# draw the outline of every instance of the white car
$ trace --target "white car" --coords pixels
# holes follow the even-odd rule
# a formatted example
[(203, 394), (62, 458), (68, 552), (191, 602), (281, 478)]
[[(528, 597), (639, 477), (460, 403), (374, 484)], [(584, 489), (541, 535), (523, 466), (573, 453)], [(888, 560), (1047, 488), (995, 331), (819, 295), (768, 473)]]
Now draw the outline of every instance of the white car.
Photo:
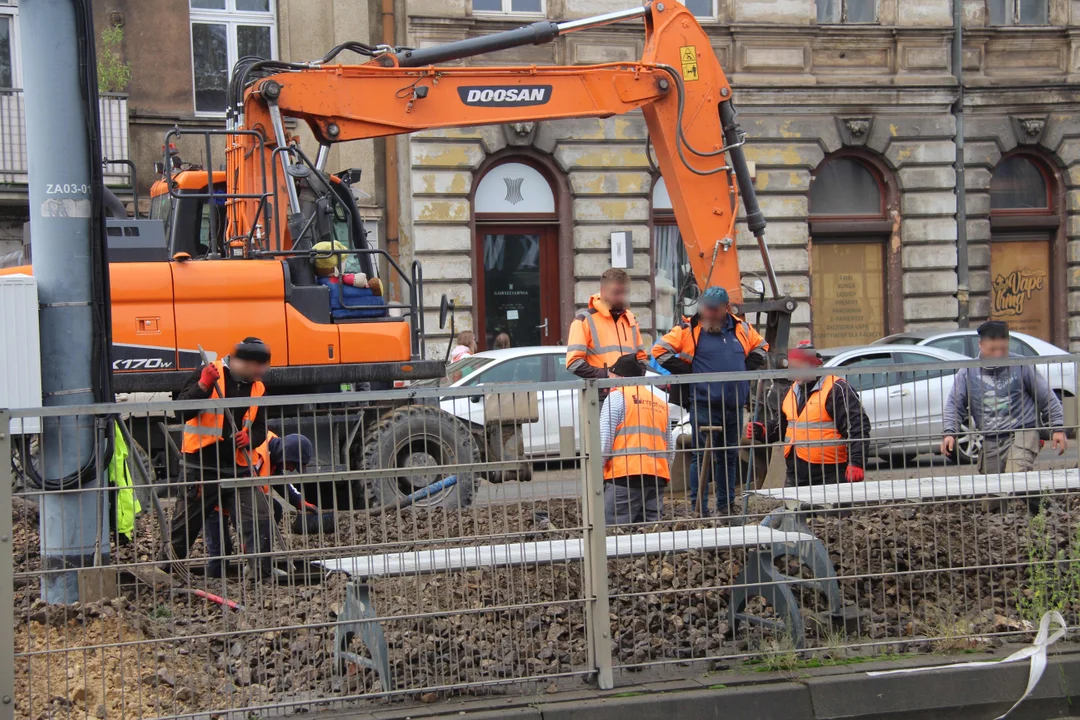
[[(911, 345), (941, 349), (959, 353), (969, 358), (977, 358), (979, 353), (977, 332), (973, 329), (944, 331), (938, 330), (914, 331), (895, 334), (876, 341), (871, 345)], [(1049, 362), (1036, 365), (1038, 371), (1063, 401), (1076, 395), (1076, 381), (1075, 364), (1070, 360), (1060, 363)], [(1070, 355), (1067, 351), (1033, 336), (1018, 332), (1010, 332), (1010, 354), (1025, 357), (1051, 358)]]
[[(860, 399), (872, 425), (871, 446), (867, 454), (872, 456), (910, 458), (920, 454), (938, 451), (942, 437), (944, 406), (953, 387), (956, 370), (897, 371), (890, 366), (965, 361), (971, 358), (959, 353), (930, 346), (904, 344), (882, 345), (875, 344), (866, 347), (825, 349), (820, 351), (827, 367), (856, 368), (867, 372), (847, 376), (848, 383), (859, 392)], [(964, 432), (956, 439), (961, 460), (970, 462), (978, 459), (982, 437), (963, 426)]]
[[(580, 380), (565, 368), (566, 350), (565, 346), (538, 346), (485, 351), (470, 356), (448, 366), (446, 384), (451, 387), (488, 386), (501, 383), (554, 382)], [(560, 455), (560, 437), (563, 428), (572, 428), (576, 452), (580, 452), (579, 405), (580, 391), (575, 389), (542, 390), (537, 393), (538, 422), (523, 425), (522, 432), (526, 456), (537, 458)], [(441, 401), (440, 405), (443, 410), (473, 425), (484, 425), (484, 405), (481, 396), (451, 398)], [(679, 405), (669, 404), (671, 424), (673, 428), (681, 423), (685, 412)], [(654, 393), (665, 400), (668, 396), (662, 391), (653, 388)]]

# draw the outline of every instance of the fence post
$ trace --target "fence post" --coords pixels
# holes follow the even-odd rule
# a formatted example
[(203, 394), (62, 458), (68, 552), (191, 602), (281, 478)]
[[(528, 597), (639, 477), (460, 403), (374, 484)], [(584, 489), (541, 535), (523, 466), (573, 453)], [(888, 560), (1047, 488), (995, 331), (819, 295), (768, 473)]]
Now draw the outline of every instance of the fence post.
[(15, 697), (14, 684), (14, 602), (13, 571), (12, 480), (10, 430), (10, 413), (0, 408), (0, 628), (12, 628), (11, 632), (0, 632), (0, 720), (12, 720), (14, 716)]
[(582, 392), (580, 405), (583, 446), (581, 485), (584, 556), (584, 578), (586, 601), (586, 624), (589, 641), (589, 665), (597, 672), (597, 685), (602, 689), (613, 688), (608, 572), (606, 545), (606, 530), (603, 491), (603, 464), (600, 435), (600, 415), (601, 403), (595, 381), (589, 380)]

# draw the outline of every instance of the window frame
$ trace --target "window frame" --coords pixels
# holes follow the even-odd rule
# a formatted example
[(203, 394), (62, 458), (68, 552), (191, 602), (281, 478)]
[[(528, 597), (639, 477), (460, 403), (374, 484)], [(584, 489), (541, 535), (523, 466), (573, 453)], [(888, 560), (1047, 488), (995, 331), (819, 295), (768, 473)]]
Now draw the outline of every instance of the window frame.
[(11, 0), (7, 4), (0, 3), (0, 14), (10, 18), (11, 24), (11, 46), (12, 88), (0, 88), (1, 89), (22, 89), (23, 81), (21, 69), (21, 41), (18, 0)]
[(1037, 1), (1045, 3), (1047, 22), (1037, 24), (1020, 22), (1020, 12), (1021, 4), (1025, 0), (1003, 0), (1006, 4), (1006, 12), (1008, 21), (1003, 24), (995, 24), (991, 22), (989, 7), (986, 7), (986, 22), (988, 27), (996, 28), (1003, 27), (1025, 27), (1036, 28), (1051, 27), (1053, 24), (1051, 19), (1052, 13), (1051, 0), (1039, 0)]
[(537, 12), (531, 11), (516, 11), (512, 10), (512, 6), (513, 0), (501, 0), (502, 10), (476, 10), (474, 5), (472, 9), (473, 15), (479, 17), (503, 17), (507, 16), (522, 17), (547, 18), (548, 0), (539, 0), (541, 9)]
[(227, 74), (231, 74), (233, 68), (238, 59), (237, 26), (269, 27), (270, 34), (271, 59), (278, 60), (277, 0), (268, 0), (269, 12), (243, 11), (236, 9), (236, 0), (224, 0), (225, 9), (204, 9), (191, 7), (191, 0), (188, 0), (189, 10), (189, 53), (191, 60), (192, 96), (194, 115), (197, 117), (224, 118), (226, 111), (225, 107), (218, 111), (199, 110), (197, 104), (197, 78), (195, 73), (193, 24), (226, 25)]
[(817, 25), (830, 25), (834, 26), (839, 25), (866, 26), (880, 24), (880, 9), (878, 0), (870, 0), (873, 4), (873, 11), (874, 18), (869, 21), (851, 21), (847, 19), (848, 13), (848, 4), (851, 0), (839, 0), (841, 9), (840, 19), (836, 21), (816, 19)]
[[(990, 212), (990, 236), (986, 248), (992, 252), (993, 243), (1029, 240), (1035, 242), (1048, 240), (1050, 257), (1050, 343), (1060, 346), (1067, 346), (1069, 341), (1067, 294), (1061, 290), (1068, 287), (1067, 239), (1065, 218), (1066, 204), (1065, 199), (1066, 185), (1060, 172), (1053, 163), (1053, 159), (1036, 147), (1022, 146), (1003, 154), (991, 171), (991, 175), (1004, 161), (1023, 156), (1043, 174), (1049, 200), (1046, 208), (992, 208)], [(993, 276), (993, 265), (989, 260), (986, 269)]]
[[(806, 192), (808, 212), (807, 221), (811, 243), (833, 243), (879, 241), (883, 251), (884, 286), (886, 297), (884, 305), (884, 336), (903, 332), (903, 301), (902, 282), (903, 272), (900, 247), (889, 239), (895, 237), (898, 243), (901, 233), (900, 197), (897, 183), (891, 170), (879, 156), (859, 148), (841, 149), (824, 157), (812, 172), (811, 184)], [(846, 215), (815, 215), (810, 201), (812, 188), (819, 171), (832, 161), (841, 159), (853, 160), (861, 163), (870, 173), (878, 185), (881, 202), (880, 212), (875, 215), (858, 214)], [(811, 296), (811, 316), (810, 327), (812, 333), (814, 324)]]

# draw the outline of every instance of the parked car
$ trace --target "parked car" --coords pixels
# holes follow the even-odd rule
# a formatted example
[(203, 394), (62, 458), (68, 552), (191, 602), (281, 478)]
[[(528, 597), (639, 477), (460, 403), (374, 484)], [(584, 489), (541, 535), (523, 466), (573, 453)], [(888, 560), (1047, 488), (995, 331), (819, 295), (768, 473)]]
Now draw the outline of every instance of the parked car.
[[(911, 331), (888, 336), (872, 344), (915, 345), (949, 350), (973, 358), (979, 356), (977, 331), (973, 329)], [(1036, 369), (1047, 381), (1050, 387), (1063, 403), (1067, 428), (1076, 428), (1078, 415), (1076, 367), (1072, 360), (1059, 363), (1049, 362), (1037, 364)], [(1069, 355), (1068, 351), (1028, 334), (1010, 331), (1010, 354), (1026, 357), (1051, 358), (1058, 356)]]
[[(948, 331), (933, 330), (898, 333), (876, 341), (871, 345), (913, 345), (938, 348), (962, 354), (969, 358), (979, 357), (977, 330), (964, 329)], [(1059, 363), (1050, 362), (1037, 365), (1037, 369), (1047, 380), (1050, 386), (1061, 398), (1072, 397), (1076, 394), (1075, 365), (1071, 361)], [(1010, 332), (1010, 353), (1017, 356), (1046, 358), (1069, 355), (1068, 351), (1030, 335), (1018, 332)]]
[[(562, 346), (536, 346), (479, 352), (447, 366), (447, 378), (443, 383), (451, 387), (489, 386), (500, 383), (555, 382), (578, 380), (565, 366), (566, 348)], [(580, 452), (579, 391), (572, 389), (558, 390), (540, 390), (537, 394), (538, 422), (523, 425), (522, 432), (526, 456), (539, 459), (560, 455), (561, 428), (572, 428), (576, 452)], [(481, 396), (449, 398), (440, 402), (442, 409), (475, 426), (484, 425), (484, 404)], [(679, 426), (685, 413), (681, 407), (669, 403), (671, 427)], [(666, 401), (668, 396), (662, 391), (653, 387), (653, 392)], [(434, 384), (434, 381), (422, 381), (414, 385)]]
[[(937, 452), (942, 438), (944, 406), (953, 386), (956, 370), (927, 370), (898, 372), (891, 365), (957, 362), (971, 359), (959, 353), (930, 346), (906, 344), (874, 344), (866, 347), (825, 349), (820, 351), (827, 367), (856, 368), (867, 372), (847, 376), (847, 380), (858, 393), (872, 426), (870, 454), (887, 459), (900, 458), (911, 461), (918, 454)], [(957, 440), (958, 454), (962, 462), (977, 461), (982, 443), (981, 436), (966, 425)]]

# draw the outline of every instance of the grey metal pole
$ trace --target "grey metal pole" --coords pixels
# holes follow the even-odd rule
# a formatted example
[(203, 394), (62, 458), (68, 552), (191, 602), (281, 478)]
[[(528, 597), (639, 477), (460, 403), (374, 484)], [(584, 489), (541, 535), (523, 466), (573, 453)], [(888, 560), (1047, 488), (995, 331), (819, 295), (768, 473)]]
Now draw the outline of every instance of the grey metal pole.
[(955, 119), (955, 161), (957, 245), (957, 273), (958, 325), (962, 328), (968, 327), (970, 307), (969, 294), (969, 270), (968, 243), (966, 221), (966, 187), (964, 149), (965, 145), (963, 55), (963, 3), (959, 0), (953, 0), (954, 34), (952, 52), (953, 73), (956, 81), (957, 93), (953, 111)]
[[(96, 107), (87, 107), (80, 84), (79, 32), (75, 4), (82, 0), (25, 0), (20, 3), (27, 150), (29, 163), (29, 200), (34, 272), (39, 289), (43, 403), (47, 406), (87, 404), (94, 402), (93, 339), (94, 318), (91, 250), (92, 194), (91, 150), (87, 129), (87, 112), (96, 112)], [(108, 513), (101, 512), (101, 492), (65, 492), (57, 488), (63, 478), (74, 478), (94, 460), (96, 436), (92, 417), (45, 418), (40, 445), (41, 474), (46, 487), (55, 491), (42, 494), (40, 547), (46, 571), (71, 568), (71, 572), (46, 572), (42, 580), (42, 596), (49, 603), (70, 603), (79, 600), (76, 568), (93, 565), (98, 519), (107, 526)], [(82, 488), (100, 487), (101, 477), (84, 477)], [(101, 555), (108, 556), (107, 539)], [(106, 526), (101, 537), (110, 537)]]

